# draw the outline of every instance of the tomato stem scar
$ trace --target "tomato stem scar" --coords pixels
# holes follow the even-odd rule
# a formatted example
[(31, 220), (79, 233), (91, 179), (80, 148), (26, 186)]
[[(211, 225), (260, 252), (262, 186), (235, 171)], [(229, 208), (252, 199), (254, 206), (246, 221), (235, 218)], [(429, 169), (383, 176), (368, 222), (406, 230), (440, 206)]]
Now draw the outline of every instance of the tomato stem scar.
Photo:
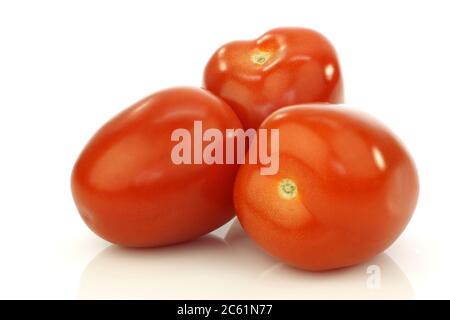
[(278, 185), (278, 192), (280, 196), (284, 199), (292, 199), (296, 198), (298, 193), (297, 188), (297, 186), (293, 180), (287, 178), (281, 180)]
[(270, 58), (271, 57), (271, 53), (266, 51), (257, 51), (251, 55), (251, 60), (254, 64), (261, 65), (265, 64)]

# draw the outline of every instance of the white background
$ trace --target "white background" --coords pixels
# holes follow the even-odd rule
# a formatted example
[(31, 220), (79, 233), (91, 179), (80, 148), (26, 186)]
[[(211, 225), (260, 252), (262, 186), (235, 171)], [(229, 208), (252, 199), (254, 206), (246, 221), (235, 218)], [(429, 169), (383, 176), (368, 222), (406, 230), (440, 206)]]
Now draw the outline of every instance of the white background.
[[(450, 184), (449, 120), (450, 110), (450, 25), (448, 1), (193, 1), (0, 1), (0, 298), (321, 298), (449, 298), (450, 272)], [(414, 157), (419, 170), (421, 189), (419, 203), (410, 225), (394, 245), (384, 254), (365, 265), (330, 273), (306, 273), (288, 268), (260, 253), (235, 224), (223, 242), (229, 225), (215, 233), (220, 237), (203, 239), (190, 244), (162, 249), (134, 251), (115, 248), (91, 233), (79, 218), (70, 194), (70, 172), (79, 152), (98, 127), (123, 108), (156, 90), (177, 85), (201, 85), (203, 68), (208, 58), (220, 45), (235, 39), (255, 38), (269, 29), (281, 26), (306, 26), (320, 31), (333, 42), (340, 56), (348, 104), (365, 110), (380, 119), (400, 136)], [(377, 265), (381, 273), (381, 288), (370, 286), (370, 265)]]

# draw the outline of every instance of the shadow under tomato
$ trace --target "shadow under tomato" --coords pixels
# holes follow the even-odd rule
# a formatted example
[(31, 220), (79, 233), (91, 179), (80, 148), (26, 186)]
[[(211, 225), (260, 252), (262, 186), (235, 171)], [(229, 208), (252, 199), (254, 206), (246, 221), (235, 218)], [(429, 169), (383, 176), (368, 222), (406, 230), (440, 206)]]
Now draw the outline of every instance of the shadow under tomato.
[(195, 241), (183, 244), (150, 249), (128, 249), (112, 245), (101, 252), (91, 261), (82, 274), (79, 292), (79, 299), (170, 299), (183, 297), (192, 299), (204, 297), (205, 291), (212, 297), (223, 292), (223, 286), (226, 281), (226, 271), (230, 270), (232, 261), (226, 243), (220, 238), (213, 236), (205, 236)]
[(238, 220), (235, 220), (225, 237), (230, 249), (237, 255), (236, 259), (242, 262), (243, 270), (247, 267), (248, 275), (253, 274), (255, 285), (253, 289), (257, 295), (255, 298), (268, 299), (412, 299), (415, 295), (413, 288), (408, 278), (394, 260), (385, 253), (380, 254), (369, 261), (352, 267), (323, 272), (310, 272), (297, 269), (277, 261), (263, 252), (244, 232)]
[(306, 272), (289, 267), (268, 256), (248, 238), (237, 220), (231, 226), (224, 237), (209, 235), (188, 243), (153, 249), (130, 249), (114, 246), (110, 246), (98, 254), (88, 265), (82, 274), (78, 296), (81, 299), (301, 299), (324, 298), (414, 298), (414, 292), (408, 279), (394, 261), (387, 254), (382, 254), (366, 264), (334, 271), (317, 273)]

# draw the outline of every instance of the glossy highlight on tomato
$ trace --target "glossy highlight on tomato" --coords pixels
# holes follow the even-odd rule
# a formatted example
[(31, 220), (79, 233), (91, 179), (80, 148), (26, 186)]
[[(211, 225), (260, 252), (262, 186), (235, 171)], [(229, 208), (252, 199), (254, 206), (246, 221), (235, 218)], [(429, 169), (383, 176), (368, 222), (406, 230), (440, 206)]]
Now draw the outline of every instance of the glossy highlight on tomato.
[(279, 129), (279, 171), (276, 175), (264, 176), (260, 174), (261, 164), (245, 164), (240, 167), (235, 184), (234, 196), (236, 212), (245, 231), (268, 253), (295, 267), (310, 270), (325, 270), (349, 266), (365, 261), (386, 249), (402, 232), (411, 218), (418, 198), (419, 184), (414, 162), (398, 138), (383, 125), (367, 115), (353, 111), (344, 106), (334, 106), (323, 104), (313, 104), (287, 107), (277, 111), (264, 121), (260, 128)]
[(210, 232), (225, 223), (233, 217), (232, 190), (237, 168), (235, 164), (174, 164), (171, 158), (171, 152), (177, 141), (171, 141), (171, 134), (175, 129), (185, 128), (192, 132), (194, 121), (202, 121), (203, 129), (214, 128), (224, 133), (226, 129), (241, 128), (241, 123), (231, 108), (223, 101), (204, 89), (181, 87), (161, 91), (147, 97), (127, 109), (106, 123), (92, 138), (79, 156), (72, 173), (72, 192), (77, 207), (83, 220), (96, 234), (113, 243), (133, 247), (150, 247), (166, 245), (190, 240)]
[(204, 87), (229, 103), (241, 119), (245, 128), (257, 128), (266, 117), (279, 108), (290, 105), (315, 102), (343, 103), (343, 88), (341, 72), (336, 52), (331, 43), (322, 35), (315, 31), (304, 28), (277, 28), (266, 33), (257, 39), (248, 41), (235, 41), (227, 44), (218, 49), (210, 59), (204, 71)]

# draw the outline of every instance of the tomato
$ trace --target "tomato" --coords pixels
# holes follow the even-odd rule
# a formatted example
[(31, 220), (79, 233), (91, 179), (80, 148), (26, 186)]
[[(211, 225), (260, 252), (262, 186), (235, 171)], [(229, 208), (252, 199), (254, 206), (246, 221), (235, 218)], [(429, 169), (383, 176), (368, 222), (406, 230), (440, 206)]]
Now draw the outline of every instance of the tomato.
[(323, 36), (315, 31), (303, 28), (280, 28), (269, 31), (257, 39), (249, 41), (237, 41), (226, 44), (216, 51), (209, 61), (204, 72), (204, 87), (229, 103), (241, 119), (245, 128), (258, 128), (262, 121), (274, 111), (282, 107), (295, 104), (314, 102), (322, 102), (341, 103), (343, 99), (343, 87), (340, 68), (337, 55), (331, 43)]
[(224, 102), (205, 90), (194, 88), (174, 88), (158, 92), (142, 100), (124, 111), (105, 124), (93, 137), (82, 152), (74, 167), (72, 175), (72, 192), (77, 207), (85, 223), (98, 235), (115, 244), (134, 247), (150, 247), (172, 244), (192, 239), (208, 233), (225, 223), (233, 217), (232, 191), (237, 168), (236, 164), (174, 164), (171, 154), (178, 141), (172, 141), (172, 134), (176, 129), (184, 128), (192, 133), (194, 121), (202, 121), (203, 128), (213, 128), (223, 131), (228, 128), (241, 128), (241, 123), (231, 108)]
[(412, 215), (418, 198), (418, 177), (413, 161), (399, 140), (384, 126), (372, 118), (340, 106), (312, 104), (288, 107), (278, 110), (264, 121), (261, 128), (279, 130), (279, 171), (273, 175), (260, 175), (261, 163), (241, 165), (236, 179), (234, 195), (236, 212), (245, 231), (268, 253), (295, 267), (310, 270), (325, 270), (348, 266), (362, 262), (383, 251), (395, 240), (406, 226)]

